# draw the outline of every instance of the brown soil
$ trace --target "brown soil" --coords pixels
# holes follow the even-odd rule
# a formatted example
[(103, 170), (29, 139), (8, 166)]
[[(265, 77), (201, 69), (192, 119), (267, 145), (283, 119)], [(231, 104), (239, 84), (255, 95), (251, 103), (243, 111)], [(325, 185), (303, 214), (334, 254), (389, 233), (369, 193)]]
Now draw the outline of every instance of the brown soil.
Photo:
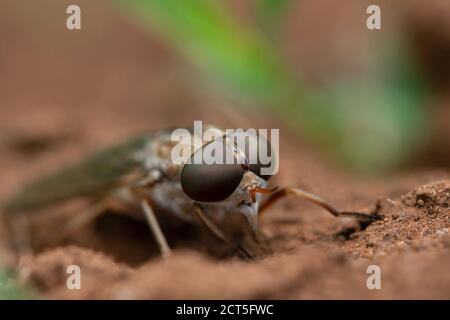
[[(146, 225), (109, 211), (81, 230), (59, 241), (43, 241), (46, 235), (54, 233), (66, 216), (58, 209), (34, 214), (32, 231), (36, 253), (32, 258), (23, 260), (21, 278), (33, 285), (41, 296), (46, 298), (81, 299), (230, 298), (236, 299), (369, 298), (450, 298), (450, 172), (446, 169), (421, 168), (379, 177), (363, 178), (353, 176), (326, 161), (315, 148), (299, 140), (286, 130), (281, 130), (281, 170), (273, 184), (285, 186), (298, 186), (323, 196), (342, 208), (377, 213), (384, 218), (363, 227), (351, 220), (336, 219), (317, 207), (291, 198), (275, 205), (261, 220), (266, 239), (260, 245), (244, 237), (247, 245), (259, 255), (256, 261), (243, 261), (200, 227), (167, 223), (162, 226), (175, 254), (166, 262), (159, 257), (156, 245)], [(106, 6), (95, 5), (87, 1), (83, 4), (96, 22), (79, 34), (68, 32), (60, 25), (65, 16), (66, 3), (47, 0), (40, 3), (53, 13), (43, 18), (26, 2), (4, 1), (0, 3), (0, 163), (2, 175), (1, 199), (7, 198), (24, 182), (63, 164), (75, 161), (88, 153), (143, 131), (169, 126), (190, 125), (195, 118), (226, 127), (235, 127), (218, 110), (235, 106), (198, 85), (202, 80), (156, 36), (150, 38)], [(268, 115), (258, 111), (258, 116), (246, 110), (245, 122), (252, 127), (283, 127)], [(66, 289), (66, 267), (73, 264), (80, 266), (82, 273), (82, 290)], [(366, 285), (368, 265), (379, 265), (382, 272), (381, 290), (369, 290)], [(12, 256), (8, 246), (10, 240), (5, 225), (0, 224), (1, 250), (5, 258)], [(448, 163), (448, 157), (424, 163)], [(41, 27), (32, 27), (36, 19), (43, 23)], [(448, 128), (450, 124), (447, 116), (443, 127)], [(444, 105), (448, 106), (450, 99), (443, 97)], [(444, 149), (439, 156), (449, 155)]]

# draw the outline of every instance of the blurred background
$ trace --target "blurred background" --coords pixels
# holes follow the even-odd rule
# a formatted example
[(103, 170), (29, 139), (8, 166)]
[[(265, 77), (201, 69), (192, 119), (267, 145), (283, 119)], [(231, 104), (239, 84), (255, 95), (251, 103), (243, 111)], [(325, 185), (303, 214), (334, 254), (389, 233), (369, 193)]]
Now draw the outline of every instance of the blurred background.
[[(424, 4), (420, 1), (367, 1), (349, 0), (339, 4), (329, 0), (311, 1), (282, 0), (216, 1), (137, 0), (127, 1), (58, 1), (44, 0), (37, 2), (2, 0), (0, 14), (0, 100), (2, 148), (26, 151), (36, 157), (44, 149), (67, 143), (78, 145), (77, 136), (83, 135), (85, 116), (95, 119), (95, 135), (109, 135), (105, 126), (114, 122), (114, 137), (167, 125), (191, 124), (193, 119), (217, 121), (227, 109), (239, 112), (248, 124), (262, 115), (278, 121), (278, 125), (301, 138), (331, 161), (358, 173), (376, 174), (410, 166), (449, 165), (449, 82), (450, 76), (449, 5), (447, 1), (437, 0)], [(81, 6), (82, 31), (70, 31), (65, 28), (66, 9), (71, 3)], [(381, 6), (382, 30), (366, 29), (367, 8), (371, 3)], [(116, 118), (125, 123), (116, 125)]]
[[(230, 128), (239, 126), (277, 128), (301, 147), (297, 152), (312, 153), (333, 169), (342, 170), (353, 176), (377, 177), (429, 167), (450, 167), (450, 2), (445, 0), (364, 1), (360, 0), (246, 0), (213, 1), (205, 0), (120, 0), (108, 1), (44, 0), (34, 1), (0, 0), (0, 146), (1, 198), (11, 194), (20, 184), (56, 167), (83, 157), (87, 153), (115, 143), (137, 133), (164, 127), (190, 125), (197, 119)], [(81, 30), (68, 31), (66, 27), (66, 7), (75, 3), (81, 7)], [(381, 30), (366, 29), (367, 8), (372, 3), (381, 7)], [(290, 156), (292, 167), (304, 162)]]

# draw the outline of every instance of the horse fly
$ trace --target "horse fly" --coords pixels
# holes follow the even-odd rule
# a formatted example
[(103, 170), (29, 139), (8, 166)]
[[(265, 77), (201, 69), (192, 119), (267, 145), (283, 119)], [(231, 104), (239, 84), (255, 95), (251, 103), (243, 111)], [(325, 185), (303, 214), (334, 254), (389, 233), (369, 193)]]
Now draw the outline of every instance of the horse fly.
[[(139, 136), (124, 143), (94, 155), (77, 164), (70, 166), (37, 180), (26, 186), (3, 207), (11, 223), (19, 252), (29, 246), (30, 238), (23, 224), (28, 214), (39, 209), (77, 198), (87, 198), (94, 205), (69, 219), (59, 232), (66, 234), (73, 232), (105, 211), (112, 200), (121, 202), (125, 207), (136, 209), (145, 217), (164, 258), (170, 256), (171, 250), (154, 214), (155, 208), (162, 208), (182, 219), (201, 222), (216, 236), (247, 258), (253, 258), (253, 254), (240, 245), (233, 242), (220, 228), (220, 219), (225, 219), (230, 212), (244, 214), (254, 234), (259, 231), (258, 221), (261, 213), (276, 201), (290, 194), (303, 198), (322, 207), (336, 217), (352, 217), (365, 222), (376, 220), (377, 216), (363, 213), (342, 211), (321, 198), (298, 188), (283, 188), (267, 189), (270, 176), (260, 174), (260, 169), (265, 166), (261, 163), (248, 163), (249, 150), (241, 150), (235, 143), (236, 133), (234, 137), (217, 128), (209, 127), (220, 133), (219, 138), (208, 142), (194, 133), (194, 129), (188, 129), (193, 133), (191, 157), (214, 144), (219, 144), (225, 148), (231, 148), (233, 156), (238, 160), (233, 164), (210, 164), (187, 161), (183, 163), (174, 163), (171, 156), (173, 148), (177, 142), (170, 138), (173, 130), (166, 129)], [(258, 135), (256, 139), (264, 139)]]

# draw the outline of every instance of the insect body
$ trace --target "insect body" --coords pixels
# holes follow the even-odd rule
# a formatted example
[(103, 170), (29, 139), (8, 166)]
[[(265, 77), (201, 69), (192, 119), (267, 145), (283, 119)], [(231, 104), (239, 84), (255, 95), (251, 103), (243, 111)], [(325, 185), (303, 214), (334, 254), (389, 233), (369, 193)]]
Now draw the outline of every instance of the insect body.
[[(164, 257), (170, 255), (170, 249), (154, 214), (154, 208), (162, 208), (180, 218), (189, 221), (199, 220), (217, 236), (245, 256), (250, 257), (251, 253), (229, 240), (216, 223), (232, 213), (241, 213), (246, 217), (253, 231), (257, 233), (259, 213), (275, 201), (289, 194), (295, 194), (320, 205), (336, 216), (350, 216), (365, 220), (371, 220), (376, 218), (361, 213), (343, 212), (316, 196), (299, 189), (291, 188), (280, 189), (275, 191), (267, 189), (269, 176), (260, 174), (262, 163), (249, 163), (249, 150), (242, 150), (234, 142), (235, 135), (225, 135), (225, 132), (216, 129), (220, 134), (218, 138), (206, 143), (200, 136), (194, 136), (191, 145), (193, 152), (191, 157), (180, 163), (173, 162), (172, 151), (177, 142), (171, 139), (171, 130), (162, 130), (138, 137), (123, 144), (97, 154), (75, 165), (38, 180), (25, 187), (6, 205), (4, 210), (12, 220), (41, 208), (79, 197), (87, 197), (97, 204), (94, 210), (88, 214), (91, 218), (104, 211), (109, 199), (113, 198), (134, 210), (138, 209), (144, 214)], [(229, 152), (236, 161), (232, 163), (197, 163), (190, 161), (195, 154), (218, 146)], [(81, 213), (68, 222), (69, 229), (74, 229), (87, 219)], [(262, 194), (270, 194), (263, 203)]]

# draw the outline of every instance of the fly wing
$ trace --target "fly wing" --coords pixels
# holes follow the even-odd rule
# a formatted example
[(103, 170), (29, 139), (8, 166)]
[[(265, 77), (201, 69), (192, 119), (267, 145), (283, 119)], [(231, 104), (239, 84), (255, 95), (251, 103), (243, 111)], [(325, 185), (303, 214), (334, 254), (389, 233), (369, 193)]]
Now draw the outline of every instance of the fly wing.
[(77, 164), (65, 168), (35, 181), (26, 186), (9, 202), (5, 205), (5, 212), (10, 213), (35, 209), (58, 203), (72, 198), (99, 194), (110, 190), (133, 182), (143, 178), (146, 174), (145, 165), (146, 158), (152, 155), (149, 149), (149, 143), (154, 135), (149, 134), (137, 137), (127, 142), (96, 154)]

